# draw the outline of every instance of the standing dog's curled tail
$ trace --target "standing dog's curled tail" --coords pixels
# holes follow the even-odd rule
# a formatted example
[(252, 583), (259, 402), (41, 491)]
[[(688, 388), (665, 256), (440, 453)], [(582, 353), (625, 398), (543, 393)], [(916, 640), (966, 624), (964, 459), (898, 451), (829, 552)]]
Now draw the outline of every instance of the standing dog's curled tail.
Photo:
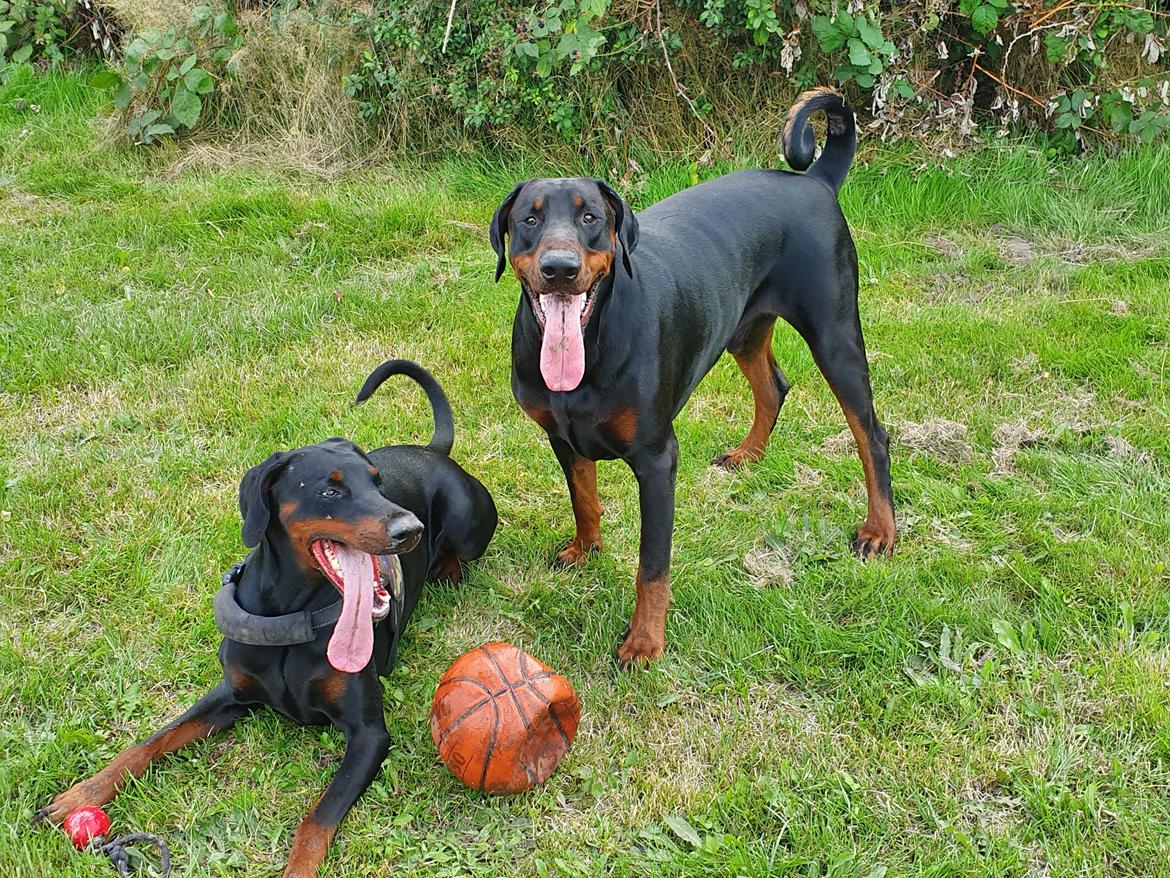
[[(856, 149), (856, 126), (853, 110), (843, 97), (830, 89), (822, 87), (804, 92), (790, 109), (782, 133), (782, 142), (785, 160), (794, 170), (807, 171), (808, 176), (817, 178), (828, 184), (835, 192), (839, 190), (847, 174)], [(814, 133), (809, 118), (816, 111), (824, 111), (828, 119), (828, 135), (826, 144), (819, 159), (813, 164), (816, 145)]]
[(386, 379), (393, 375), (404, 374), (416, 381), (425, 392), (432, 409), (435, 427), (433, 437), (427, 447), (449, 457), (454, 441), (454, 428), (453, 417), (449, 402), (439, 383), (430, 372), (413, 361), (402, 359), (393, 359), (384, 362), (373, 370), (364, 383), (356, 399), (356, 403), (360, 404), (370, 397)]

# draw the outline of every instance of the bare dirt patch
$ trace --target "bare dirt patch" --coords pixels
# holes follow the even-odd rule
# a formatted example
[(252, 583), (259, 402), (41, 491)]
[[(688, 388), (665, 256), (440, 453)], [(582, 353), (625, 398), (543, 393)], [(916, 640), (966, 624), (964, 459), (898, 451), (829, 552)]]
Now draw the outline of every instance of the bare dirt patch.
[(1011, 795), (992, 780), (977, 779), (966, 781), (957, 798), (957, 803), (972, 828), (980, 828), (992, 835), (1003, 836), (1016, 831), (1023, 822), (1022, 803), (1019, 798)]
[(1120, 461), (1133, 461), (1143, 464), (1148, 465), (1153, 463), (1153, 456), (1149, 451), (1138, 449), (1121, 436), (1106, 436), (1105, 440), (1107, 451), (1107, 455), (1110, 459)]
[[(970, 459), (972, 450), (967, 425), (946, 419), (929, 419), (919, 423), (910, 422), (899, 425), (890, 425), (889, 432), (893, 446), (910, 450), (910, 456), (920, 455), (931, 457), (944, 462), (957, 463)], [(845, 429), (823, 441), (820, 448), (822, 454), (832, 457), (856, 454), (856, 445), (850, 430)]]
[(747, 551), (744, 560), (744, 566), (754, 578), (753, 584), (759, 587), (782, 585), (790, 585), (794, 579), (793, 565), (796, 554), (787, 546), (762, 543)]
[(968, 428), (964, 424), (945, 419), (933, 419), (918, 423), (907, 423), (897, 428), (894, 435), (896, 442), (911, 450), (911, 456), (919, 454), (950, 462), (962, 462), (971, 458), (971, 445), (968, 438)]
[(961, 256), (965, 250), (957, 243), (941, 235), (928, 235), (923, 237), (923, 241), (941, 255), (950, 258), (955, 258)]
[(0, 225), (18, 226), (60, 214), (67, 210), (69, 205), (64, 199), (43, 196), (17, 191), (12, 191), (0, 196)]
[(1012, 475), (1015, 471), (1014, 465), (1016, 457), (1023, 447), (1034, 445), (1046, 437), (1043, 431), (1029, 427), (1024, 420), (999, 425), (994, 429), (993, 436), (995, 446), (992, 451), (993, 468), (989, 477), (1000, 477)]
[(794, 465), (793, 477), (796, 486), (802, 488), (811, 487), (819, 485), (824, 481), (824, 473), (820, 470), (797, 461)]
[[(990, 228), (991, 240), (1000, 258), (1013, 266), (1029, 266), (1038, 259), (1053, 259), (1071, 266), (1086, 266), (1096, 262), (1131, 262), (1164, 253), (1170, 244), (1156, 235), (1141, 239), (1125, 239), (1089, 242), (1055, 238), (1033, 241), (997, 225)], [(960, 260), (969, 248), (943, 235), (924, 235), (922, 241), (944, 259)], [(988, 239), (979, 238), (970, 240), (971, 246)]]
[(1057, 396), (1052, 407), (1052, 419), (1056, 428), (1084, 434), (1102, 425), (1096, 395), (1091, 389), (1084, 387), (1073, 387)]
[(1030, 265), (1039, 256), (1039, 251), (1034, 243), (1016, 235), (1007, 234), (996, 237), (995, 241), (998, 252), (1002, 259), (1014, 265), (1023, 266)]
[(856, 446), (850, 429), (845, 429), (834, 435), (825, 439), (820, 446), (820, 453), (826, 456), (835, 457), (856, 453)]

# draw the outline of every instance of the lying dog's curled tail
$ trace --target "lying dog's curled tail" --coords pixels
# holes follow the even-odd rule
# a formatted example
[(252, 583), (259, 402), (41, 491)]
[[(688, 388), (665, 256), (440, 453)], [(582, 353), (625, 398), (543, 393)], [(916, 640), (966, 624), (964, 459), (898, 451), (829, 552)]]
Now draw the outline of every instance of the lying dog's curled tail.
[(449, 455), (453, 446), (454, 438), (454, 425), (452, 413), (448, 399), (437, 381), (429, 371), (412, 361), (401, 359), (391, 359), (375, 368), (367, 378), (357, 396), (356, 403), (361, 404), (371, 396), (386, 379), (393, 375), (404, 374), (415, 380), (425, 392), (432, 409), (435, 428), (433, 436), (428, 447), (444, 455)]
[[(808, 176), (820, 179), (832, 187), (835, 192), (839, 190), (847, 174), (856, 149), (856, 126), (853, 110), (843, 97), (830, 89), (821, 87), (804, 92), (790, 109), (782, 133), (782, 142), (785, 160), (795, 170), (808, 172)], [(820, 157), (814, 164), (816, 141), (809, 117), (817, 111), (824, 111), (828, 119), (828, 135), (826, 144)]]

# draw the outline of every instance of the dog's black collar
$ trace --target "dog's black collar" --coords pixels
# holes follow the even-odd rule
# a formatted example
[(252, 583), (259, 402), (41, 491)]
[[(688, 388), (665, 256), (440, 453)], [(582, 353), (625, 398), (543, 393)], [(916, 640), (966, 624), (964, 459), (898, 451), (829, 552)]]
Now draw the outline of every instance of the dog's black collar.
[[(236, 598), (236, 588), (248, 563), (252, 557), (252, 552), (244, 560), (232, 566), (222, 577), (222, 584), (213, 601), (214, 616), (217, 628), (229, 640), (252, 646), (285, 646), (303, 644), (315, 640), (319, 631), (336, 623), (341, 614), (342, 604), (340, 599), (329, 605), (314, 611), (305, 610), (278, 616), (264, 616), (248, 612), (241, 607)], [(392, 576), (383, 578), (391, 598), (391, 611), (388, 615), (396, 633), (401, 615), (403, 590), (400, 583)]]

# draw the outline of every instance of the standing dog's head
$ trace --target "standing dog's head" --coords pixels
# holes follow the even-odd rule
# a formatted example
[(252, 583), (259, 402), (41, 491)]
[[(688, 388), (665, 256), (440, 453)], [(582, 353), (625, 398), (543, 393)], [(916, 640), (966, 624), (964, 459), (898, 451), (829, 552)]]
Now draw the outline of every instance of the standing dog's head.
[(267, 536), (282, 549), (286, 547), (308, 583), (336, 589), (342, 600), (342, 611), (329, 642), (327, 654), (335, 669), (357, 673), (369, 662), (373, 644), (373, 625), (389, 614), (391, 597), (381, 580), (401, 578), (401, 565), (392, 556), (410, 551), (418, 542), (424, 526), (414, 514), (386, 498), (380, 490), (381, 475), (357, 445), (343, 439), (336, 438), (289, 452), (279, 452), (248, 470), (241, 482), (239, 493), (243, 542), (253, 548)]
[(574, 390), (584, 377), (584, 330), (594, 313), (599, 290), (615, 270), (619, 259), (626, 274), (633, 277), (631, 258), (638, 241), (638, 222), (628, 204), (607, 184), (599, 180), (574, 178), (531, 180), (518, 184), (496, 210), (490, 228), (490, 240), (498, 258), (496, 276), (498, 282), (509, 260), (542, 333), (541, 372), (550, 391)]

